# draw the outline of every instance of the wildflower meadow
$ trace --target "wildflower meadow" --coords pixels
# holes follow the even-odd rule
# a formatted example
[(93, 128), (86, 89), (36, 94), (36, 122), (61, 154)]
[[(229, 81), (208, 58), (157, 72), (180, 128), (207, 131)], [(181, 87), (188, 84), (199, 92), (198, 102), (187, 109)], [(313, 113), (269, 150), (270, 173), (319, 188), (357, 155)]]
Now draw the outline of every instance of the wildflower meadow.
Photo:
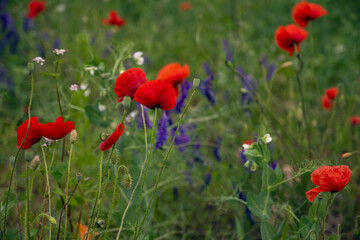
[(360, 4), (358, 0), (316, 0), (312, 2), (293, 0), (198, 0), (194, 1), (168, 0), (149, 1), (129, 0), (66, 1), (44, 0), (0, 0), (0, 240), (61, 239), (89, 240), (104, 239), (127, 239), (142, 240), (187, 239), (276, 240), (300, 239), (319, 240), (360, 239), (360, 84)]

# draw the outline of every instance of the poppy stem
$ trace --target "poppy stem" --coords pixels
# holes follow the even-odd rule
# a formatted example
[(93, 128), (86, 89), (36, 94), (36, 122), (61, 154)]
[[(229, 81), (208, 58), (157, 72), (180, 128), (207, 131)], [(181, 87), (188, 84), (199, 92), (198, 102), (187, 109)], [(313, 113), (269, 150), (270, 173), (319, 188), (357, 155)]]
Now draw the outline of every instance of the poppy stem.
[(140, 104), (141, 108), (141, 112), (143, 120), (144, 134), (145, 148), (145, 152), (144, 161), (141, 168), (139, 177), (135, 186), (132, 192), (129, 200), (127, 205), (125, 209), (122, 217), (121, 222), (117, 236), (116, 240), (120, 240), (119, 239), (122, 229), (123, 225), (126, 214), (130, 206), (132, 199), (137, 188), (140, 182), (143, 172), (146, 163), (148, 148), (147, 135), (146, 122), (145, 124), (144, 110), (143, 105)]
[(26, 173), (26, 200), (25, 217), (25, 224), (24, 222), (25, 230), (25, 240), (28, 239), (30, 240), (30, 234), (29, 217), (29, 183), (29, 162), (27, 162)]
[(95, 215), (97, 205), (100, 192), (101, 192), (102, 172), (102, 166), (104, 155), (104, 151), (101, 151), (101, 154), (99, 168), (99, 174), (98, 187), (98, 191), (97, 191), (95, 200), (92, 213), (90, 220), (89, 229), (88, 233), (90, 233), (92, 228), (93, 228), (93, 223)]
[(8, 202), (11, 189), (12, 182), (17, 161), (19, 154), (24, 143), (27, 138), (29, 131), (31, 119), (31, 107), (34, 89), (34, 81), (33, 70), (29, 69), (29, 72), (31, 80), (31, 91), (29, 103), (28, 108), (28, 124), (25, 136), (19, 147), (14, 160), (13, 167), (11, 172), (9, 184), (7, 193), (6, 198), (5, 208), (4, 217), (4, 221), (2, 235), (2, 239), (5, 239), (6, 227), (7, 210), (8, 206)]
[[(308, 123), (307, 118), (305, 107), (304, 97), (303, 93), (302, 84), (301, 82), (300, 75), (303, 69), (304, 64), (300, 54), (301, 53), (297, 53), (296, 56), (298, 58), (300, 65), (299, 69), (296, 74), (296, 77), (298, 85), (301, 101), (302, 113), (303, 117), (303, 121), (305, 125), (307, 138), (308, 151), (308, 155), (311, 160), (312, 157), (311, 144), (311, 140), (310, 131)], [(296, 50), (296, 45), (295, 48)]]
[[(139, 202), (138, 211), (135, 228), (135, 240), (137, 237), (137, 232), (139, 220), (141, 207), (142, 197), (143, 190), (147, 173), (152, 154), (154, 138), (154, 131), (156, 123), (158, 108), (155, 108), (154, 120), (153, 122), (151, 134), (151, 141), (150, 145), (149, 158), (148, 158), (146, 167), (143, 180), (139, 197)], [(143, 120), (144, 121), (145, 121), (144, 117)], [(141, 231), (141, 228), (140, 229)]]
[[(48, 170), (44, 148), (41, 146), (42, 151), (43, 155), (45, 170), (47, 185), (48, 195), (49, 195), (48, 197), (49, 201), (48, 206), (49, 204), (48, 209), (49, 214), (48, 212), (48, 214), (51, 218), (51, 197), (50, 184)], [(51, 239), (51, 223), (49, 220), (49, 239)], [(55, 152), (55, 149), (54, 150)]]
[(127, 175), (128, 173), (129, 175), (128, 170), (124, 165), (120, 165), (117, 170), (115, 175), (113, 191), (113, 194), (111, 207), (109, 212), (108, 217), (105, 233), (104, 238), (105, 240), (107, 239), (107, 235), (110, 223), (110, 221), (114, 204), (115, 200), (116, 193), (117, 181), (119, 173), (119, 171), (122, 167), (125, 171)]
[[(67, 227), (67, 220), (68, 204), (67, 204), (69, 197), (69, 189), (70, 173), (71, 165), (72, 153), (74, 144), (71, 144), (69, 156), (68, 166), (67, 175), (67, 179), (65, 189), (65, 199), (66, 206), (64, 206), (65, 208), (66, 213), (65, 216), (64, 236), (64, 239), (66, 239)], [(59, 231), (60, 229), (61, 215), (60, 214), (59, 221)], [(58, 231), (58, 235), (59, 237), (59, 233)]]
[(144, 215), (143, 219), (142, 219), (138, 234), (134, 236), (136, 240), (138, 236), (140, 233), (145, 220), (150, 207), (159, 184), (161, 176), (167, 160), (169, 156), (173, 146), (182, 121), (185, 114), (190, 105), (193, 98), (197, 90), (197, 88), (196, 87), (193, 91), (192, 95), (191, 95), (187, 104), (184, 110), (181, 115), (177, 128), (170, 146), (168, 150), (164, 159), (163, 159), (159, 174), (157, 178), (155, 188), (152, 194), (151, 198)]
[(325, 210), (323, 221), (322, 234), (321, 233), (322, 238), (319, 239), (325, 239), (325, 223), (328, 210), (328, 209), (333, 198), (334, 194), (331, 192), (330, 198), (328, 199), (327, 204)]

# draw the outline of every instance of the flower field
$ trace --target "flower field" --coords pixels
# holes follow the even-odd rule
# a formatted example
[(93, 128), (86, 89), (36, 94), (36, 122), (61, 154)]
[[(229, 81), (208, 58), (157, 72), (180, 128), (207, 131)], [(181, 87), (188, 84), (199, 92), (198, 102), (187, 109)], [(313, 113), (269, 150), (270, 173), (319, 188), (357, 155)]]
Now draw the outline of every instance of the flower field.
[(117, 239), (159, 240), (164, 239), (264, 239), (268, 240), (301, 239), (319, 240), (360, 239), (360, 169), (358, 165), (360, 149), (360, 5), (357, 0), (339, 1), (320, 0), (315, 2), (270, 0), (160, 1), (125, 0), (71, 1), (37, 0), (0, 0), (0, 239)]

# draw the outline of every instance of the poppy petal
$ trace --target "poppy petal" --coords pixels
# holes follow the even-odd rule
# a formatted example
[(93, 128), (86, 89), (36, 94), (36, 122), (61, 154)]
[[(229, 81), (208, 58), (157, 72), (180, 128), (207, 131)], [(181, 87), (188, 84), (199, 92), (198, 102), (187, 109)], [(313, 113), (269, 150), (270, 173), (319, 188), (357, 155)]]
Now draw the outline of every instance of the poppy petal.
[[(118, 140), (122, 134), (124, 130), (124, 123), (117, 125), (114, 132), (104, 141), (100, 144), (100, 149), (101, 151), (105, 151), (111, 148)], [(121, 126), (121, 130), (120, 128)]]
[(176, 103), (176, 96), (175, 91), (171, 84), (166, 81), (160, 80), (153, 80), (147, 82), (139, 87), (137, 91), (135, 92), (134, 96), (134, 100), (145, 106), (150, 109), (159, 108), (165, 110), (169, 110), (175, 107)]
[(64, 137), (72, 131), (75, 127), (73, 122), (72, 121), (68, 121), (64, 122), (63, 118), (61, 116), (57, 118), (55, 122), (51, 122), (46, 124), (39, 124), (40, 128), (41, 131), (44, 137), (55, 140), (60, 139)]
[[(30, 148), (33, 144), (37, 143), (42, 137), (43, 136), (40, 130), (39, 125), (38, 118), (35, 116), (30, 118), (30, 123), (29, 131), (27, 137), (22, 146), (21, 149), (26, 149)], [(28, 122), (29, 120), (25, 120), (17, 129), (17, 148), (19, 148), (26, 135), (27, 128), (28, 126)]]
[(348, 166), (346, 165), (341, 165), (337, 166), (322, 166), (313, 171), (311, 175), (311, 180), (314, 184), (319, 186), (323, 189), (330, 192), (336, 192), (340, 191), (346, 186), (350, 179), (352, 172)]
[(325, 92), (328, 97), (333, 100), (334, 99), (336, 98), (340, 91), (340, 89), (336, 87), (333, 87), (326, 89)]
[(308, 22), (316, 19), (327, 14), (327, 11), (321, 6), (317, 4), (311, 3), (305, 2), (307, 1), (304, 1), (297, 3), (294, 7), (292, 11), (292, 17), (295, 22), (300, 26), (305, 28), (308, 24)]
[(143, 84), (147, 82), (146, 76), (142, 69), (138, 68), (131, 68), (120, 74), (117, 78), (115, 84), (114, 91), (115, 93), (118, 97), (118, 102), (122, 102), (125, 96), (129, 96), (133, 99), (135, 91)]
[(282, 49), (288, 52), (290, 57), (295, 49), (294, 48), (295, 44), (296, 46), (298, 51), (300, 47), (301, 46), (299, 46), (301, 42), (307, 38), (307, 32), (303, 29), (293, 24), (289, 24), (284, 27), (282, 26), (278, 27), (276, 31), (275, 32), (275, 40), (278, 46)]
[(309, 202), (313, 202), (315, 198), (316, 198), (318, 194), (322, 192), (326, 192), (327, 191), (321, 188), (322, 187), (318, 187), (314, 188), (306, 192), (306, 196)]
[(166, 65), (158, 72), (156, 79), (161, 80), (167, 81), (175, 88), (176, 96), (178, 96), (178, 85), (179, 85), (183, 82), (185, 78), (189, 76), (190, 72), (188, 64), (184, 64), (184, 66), (182, 66), (178, 63), (170, 63)]

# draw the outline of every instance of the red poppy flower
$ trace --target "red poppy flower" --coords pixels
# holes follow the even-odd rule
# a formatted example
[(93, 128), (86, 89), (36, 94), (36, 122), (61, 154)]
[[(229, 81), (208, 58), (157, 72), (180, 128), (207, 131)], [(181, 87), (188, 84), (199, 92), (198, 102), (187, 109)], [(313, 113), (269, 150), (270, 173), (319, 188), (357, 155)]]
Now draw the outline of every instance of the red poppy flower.
[(145, 83), (138, 88), (134, 95), (134, 100), (145, 106), (150, 109), (159, 108), (165, 110), (169, 110), (175, 107), (176, 103), (176, 97), (175, 90), (169, 82), (161, 80), (153, 80)]
[(282, 49), (288, 52), (291, 57), (296, 45), (297, 51), (301, 50), (299, 46), (301, 42), (307, 38), (307, 32), (303, 29), (293, 24), (289, 24), (284, 27), (282, 26), (278, 27), (276, 31), (275, 32), (275, 40), (278, 46)]
[(180, 7), (181, 10), (183, 11), (187, 11), (191, 9), (192, 8), (192, 4), (189, 2), (181, 2)]
[(139, 68), (131, 68), (120, 74), (117, 78), (115, 84), (114, 91), (118, 97), (118, 102), (122, 102), (124, 97), (129, 95), (132, 99), (134, 96), (134, 94), (139, 87), (143, 84), (147, 82), (147, 80), (144, 71)]
[[(43, 136), (40, 130), (39, 125), (38, 118), (35, 116), (30, 118), (30, 124), (29, 131), (27, 137), (22, 146), (21, 149), (26, 149), (30, 148), (33, 144), (37, 143), (42, 137)], [(17, 148), (19, 148), (21, 144), (25, 137), (28, 125), (28, 120), (25, 120), (17, 129)]]
[(350, 179), (352, 172), (347, 165), (342, 165), (338, 166), (322, 166), (313, 171), (311, 175), (311, 181), (316, 185), (321, 187), (314, 188), (306, 192), (306, 196), (309, 201), (313, 202), (317, 195), (321, 192), (338, 192), (342, 190), (346, 186)]
[(178, 86), (183, 82), (185, 78), (189, 76), (190, 70), (189, 71), (189, 66), (185, 63), (183, 67), (178, 63), (169, 63), (161, 69), (160, 70), (157, 75), (156, 79), (164, 80), (170, 82), (174, 89), (177, 97), (179, 94)]
[(124, 123), (122, 124), (118, 124), (116, 127), (114, 132), (104, 141), (100, 144), (100, 149), (101, 151), (105, 151), (111, 148), (118, 140), (122, 134), (124, 130)]
[(30, 18), (34, 18), (41, 12), (45, 10), (45, 3), (41, 1), (33, 0), (35, 1), (31, 1), (28, 5), (28, 12), (27, 17)]
[(331, 87), (333, 88), (329, 88), (325, 90), (325, 92), (328, 97), (328, 98), (332, 99), (332, 100), (336, 98), (340, 91), (339, 88), (335, 87)]
[(292, 11), (292, 17), (295, 22), (300, 26), (302, 27), (306, 27), (309, 21), (315, 20), (316, 19), (327, 14), (327, 11), (321, 6), (317, 4), (311, 3), (305, 2), (307, 1), (303, 1), (298, 3), (297, 3), (294, 7)]
[(321, 100), (323, 109), (326, 110), (330, 110), (332, 107), (332, 103), (330, 98), (326, 95), (322, 96)]
[(104, 19), (102, 20), (103, 24), (112, 25), (114, 25), (118, 27), (122, 27), (126, 22), (126, 20), (117, 15), (117, 12), (113, 10), (109, 12), (109, 17), (108, 19)]
[(352, 125), (360, 125), (360, 117), (358, 116), (352, 116), (350, 119)]
[(63, 118), (61, 116), (57, 118), (55, 122), (51, 122), (46, 124), (39, 123), (40, 129), (44, 137), (55, 140), (63, 138), (73, 130), (75, 129), (74, 124), (72, 121), (68, 121), (64, 122)]

